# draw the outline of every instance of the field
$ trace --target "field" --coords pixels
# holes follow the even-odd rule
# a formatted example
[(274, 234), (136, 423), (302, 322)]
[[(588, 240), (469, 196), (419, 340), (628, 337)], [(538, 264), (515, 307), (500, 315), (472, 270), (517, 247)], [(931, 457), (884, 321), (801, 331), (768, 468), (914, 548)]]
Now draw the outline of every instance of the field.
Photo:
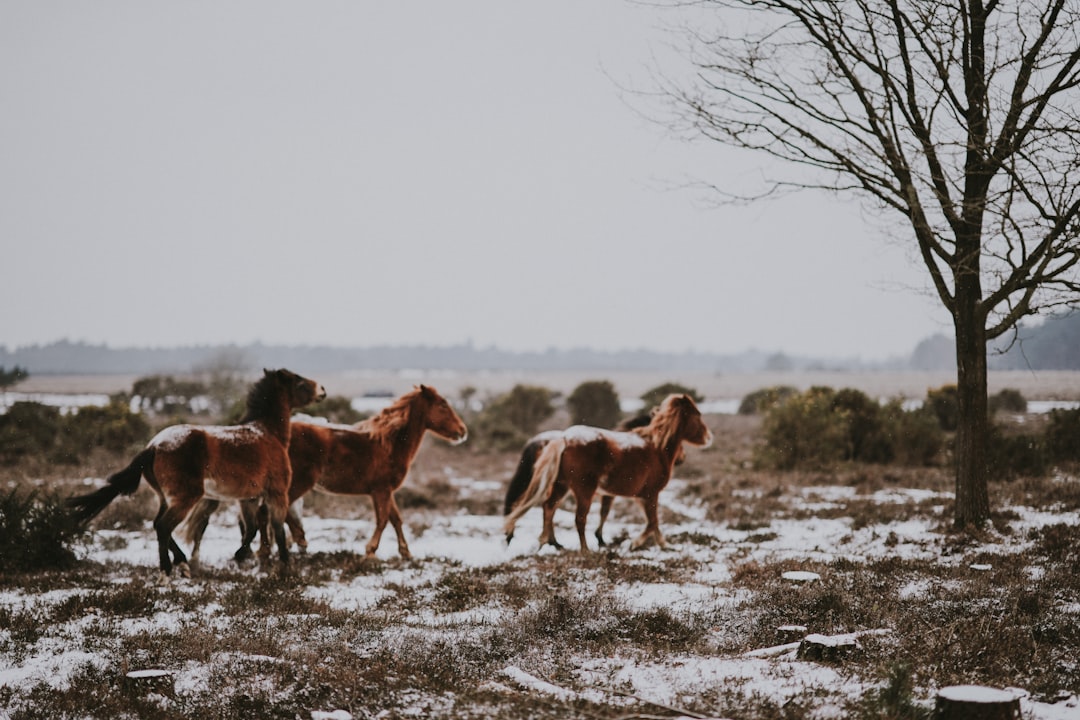
[[(232, 507), (214, 516), (193, 578), (160, 583), (150, 522), (157, 504), (148, 488), (116, 502), (100, 517), (73, 570), (0, 576), (0, 717), (536, 718), (928, 718), (937, 689), (950, 684), (980, 684), (1015, 689), (1027, 719), (1080, 718), (1080, 480), (1071, 471), (992, 485), (993, 527), (957, 533), (951, 528), (951, 478), (945, 469), (847, 465), (828, 472), (763, 473), (751, 463), (761, 420), (733, 415), (709, 415), (716, 442), (708, 450), (691, 449), (661, 498), (661, 524), (671, 548), (628, 549), (643, 522), (635, 505), (619, 500), (606, 529), (610, 548), (579, 554), (571, 512), (556, 513), (556, 531), (567, 550), (537, 549), (540, 510), (525, 515), (510, 546), (502, 538), (502, 498), (518, 456), (426, 439), (399, 499), (414, 560), (400, 560), (389, 528), (375, 560), (362, 558), (373, 523), (367, 499), (311, 496), (304, 510), (309, 549), (285, 569), (276, 561), (238, 566), (230, 558), (239, 541)], [(94, 466), (71, 473), (0, 476), (3, 487), (47, 486), (67, 493), (98, 485), (111, 468)], [(1030, 398), (1078, 399), (1074, 377), (1061, 376), (1054, 388), (1023, 389)], [(816, 659), (797, 654), (798, 641), (810, 633), (831, 636), (835, 646)], [(922, 377), (884, 384), (880, 395), (921, 394), (938, 379)], [(126, 679), (132, 670), (167, 670), (164, 682), (149, 688)], [(460, 380), (422, 378), (452, 396)], [(709, 398), (734, 396), (718, 377)], [(373, 386), (393, 379), (365, 378)]]

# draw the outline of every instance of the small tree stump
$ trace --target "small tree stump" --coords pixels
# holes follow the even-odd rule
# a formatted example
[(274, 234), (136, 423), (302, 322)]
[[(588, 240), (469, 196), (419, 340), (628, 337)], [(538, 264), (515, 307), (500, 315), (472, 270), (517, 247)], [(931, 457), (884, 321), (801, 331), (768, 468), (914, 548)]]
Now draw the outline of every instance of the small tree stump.
[(799, 660), (826, 661), (835, 662), (859, 648), (855, 635), (844, 635), (828, 636), (817, 634), (812, 634), (806, 636), (800, 643), (796, 655)]
[(984, 686), (965, 685), (942, 688), (937, 695), (933, 720), (1021, 720), (1020, 698), (1012, 693)]
[(175, 697), (175, 690), (173, 673), (167, 670), (155, 669), (132, 671), (125, 674), (123, 683), (126, 691), (133, 695), (144, 696), (154, 693), (171, 698)]
[(782, 574), (783, 579), (800, 584), (816, 582), (822, 578), (818, 573), (807, 571), (787, 571)]

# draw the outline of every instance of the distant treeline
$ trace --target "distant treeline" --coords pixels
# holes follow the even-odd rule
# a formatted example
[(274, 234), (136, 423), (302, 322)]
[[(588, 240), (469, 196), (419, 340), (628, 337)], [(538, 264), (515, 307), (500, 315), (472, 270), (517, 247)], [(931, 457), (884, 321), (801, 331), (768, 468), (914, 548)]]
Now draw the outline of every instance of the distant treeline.
[(690, 352), (678, 354), (641, 350), (605, 352), (588, 349), (550, 350), (539, 352), (514, 352), (493, 347), (479, 348), (469, 344), (449, 346), (385, 346), (347, 348), (326, 346), (241, 345), (216, 345), (151, 348), (120, 348), (64, 340), (48, 344), (8, 349), (0, 346), (0, 367), (16, 365), (27, 369), (31, 374), (145, 374), (183, 373), (225, 366), (302, 368), (308, 373), (369, 369), (434, 368), (452, 370), (599, 370), (710, 372), (750, 372), (766, 369), (849, 369), (866, 366), (855, 360), (830, 362), (755, 351), (726, 355)]
[[(777, 370), (942, 370), (954, 367), (955, 352), (952, 339), (942, 334), (921, 341), (909, 356), (869, 363), (858, 359), (827, 359), (789, 356), (780, 352), (749, 351), (726, 355), (694, 352), (667, 353), (645, 350), (607, 352), (588, 349), (551, 349), (541, 352), (515, 352), (494, 347), (478, 348), (470, 343), (448, 346), (390, 346), (352, 347), (264, 345), (208, 345), (152, 348), (120, 348), (63, 340), (48, 344), (14, 348), (0, 347), (0, 367), (18, 366), (34, 374), (147, 374), (182, 373), (226, 367), (293, 367), (309, 373), (370, 369), (433, 368), (464, 371), (475, 370), (603, 371), (608, 370), (729, 373)], [(1000, 341), (988, 360), (993, 369), (1080, 370), (1080, 313), (1051, 317), (1038, 326), (1020, 328), (1017, 341), (1007, 348), (1009, 338)]]
[[(1007, 334), (995, 341), (988, 355), (988, 366), (995, 370), (1080, 370), (1080, 312), (1050, 316), (1038, 325), (1021, 325), (1015, 334)], [(945, 370), (955, 367), (955, 345), (952, 337), (940, 334), (922, 340), (915, 348), (910, 359), (909, 368), (913, 370)]]

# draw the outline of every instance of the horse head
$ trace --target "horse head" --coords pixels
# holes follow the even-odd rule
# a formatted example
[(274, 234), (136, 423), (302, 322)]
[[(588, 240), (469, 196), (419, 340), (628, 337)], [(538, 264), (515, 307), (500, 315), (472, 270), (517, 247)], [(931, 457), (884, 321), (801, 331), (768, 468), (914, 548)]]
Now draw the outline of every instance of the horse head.
[(655, 427), (654, 436), (658, 436), (663, 446), (673, 441), (680, 443), (684, 441), (694, 445), (708, 447), (713, 442), (713, 437), (693, 399), (687, 394), (672, 394), (667, 397), (655, 412), (650, 427)]
[(683, 439), (689, 443), (703, 447), (709, 447), (713, 441), (713, 435), (706, 424), (702, 415), (695, 402), (689, 395), (683, 394), (677, 398), (676, 402), (680, 405), (680, 410), (683, 421)]
[(319, 383), (299, 375), (286, 369), (270, 370), (264, 369), (264, 380), (271, 378), (273, 382), (287, 398), (291, 408), (300, 408), (321, 400), (325, 398), (327, 394), (325, 388)]
[(420, 384), (417, 388), (417, 395), (426, 403), (425, 428), (431, 431), (455, 445), (464, 442), (467, 438), (468, 433), (466, 425), (453, 409), (445, 398), (432, 387)]

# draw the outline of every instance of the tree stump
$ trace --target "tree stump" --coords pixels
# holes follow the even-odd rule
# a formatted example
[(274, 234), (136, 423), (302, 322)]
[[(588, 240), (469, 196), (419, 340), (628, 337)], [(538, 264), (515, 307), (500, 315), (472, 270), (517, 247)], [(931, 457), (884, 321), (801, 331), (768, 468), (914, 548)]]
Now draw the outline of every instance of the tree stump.
[(801, 660), (836, 662), (853, 651), (859, 648), (855, 635), (844, 635), (828, 636), (817, 634), (812, 634), (806, 636), (799, 644), (796, 657)]
[(782, 573), (782, 578), (789, 581), (799, 584), (803, 584), (815, 582), (821, 579), (821, 576), (817, 573), (806, 571), (799, 571), (789, 571)]
[(154, 693), (171, 698), (175, 697), (175, 690), (173, 673), (167, 670), (155, 669), (132, 671), (125, 674), (123, 683), (126, 691), (133, 695), (144, 696)]
[(1020, 699), (1014, 693), (983, 686), (965, 685), (942, 688), (937, 695), (933, 720), (1021, 720)]

